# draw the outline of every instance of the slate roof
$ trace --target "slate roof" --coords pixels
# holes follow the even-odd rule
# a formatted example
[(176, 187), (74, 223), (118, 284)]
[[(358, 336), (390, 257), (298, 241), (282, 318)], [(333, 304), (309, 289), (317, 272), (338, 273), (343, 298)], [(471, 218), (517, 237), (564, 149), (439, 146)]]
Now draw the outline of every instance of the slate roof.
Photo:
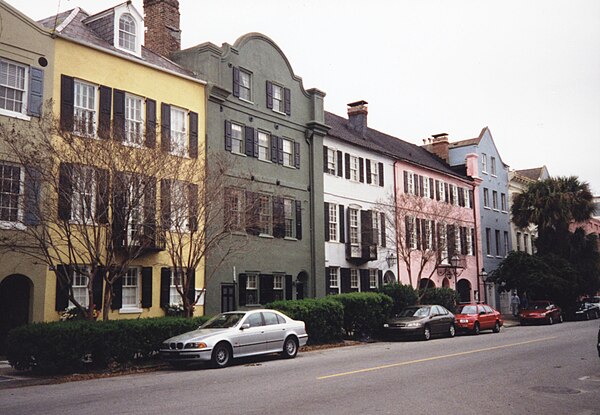
[[(179, 74), (191, 77), (195, 77), (194, 73), (182, 67), (168, 59), (142, 46), (141, 51), (141, 58), (116, 48), (110, 43), (99, 36), (88, 26), (82, 22), (91, 16), (82, 9), (76, 8), (38, 21), (38, 23), (48, 29), (52, 30), (56, 29), (60, 35), (81, 42), (94, 46), (102, 48), (127, 58), (140, 61), (140, 63), (144, 63)], [(106, 13), (106, 10), (95, 15)], [(61, 27), (66, 22), (66, 26)]]
[(463, 147), (475, 145), (479, 145), (480, 142), (483, 136), (485, 131), (489, 127), (484, 127), (481, 131), (479, 136), (475, 138), (466, 139), (453, 142), (449, 143), (449, 147), (452, 148)]
[(470, 178), (453, 170), (449, 165), (437, 156), (433, 154), (421, 147), (368, 127), (364, 137), (352, 127), (348, 119), (339, 116), (329, 112), (325, 111), (325, 124), (329, 126), (328, 136), (341, 140), (350, 144), (380, 153), (396, 159), (423, 166), (430, 169), (464, 179), (470, 180)]
[(541, 178), (543, 171), (543, 167), (540, 167), (536, 168), (526, 169), (520, 170), (516, 170), (516, 172), (520, 175), (528, 178), (534, 180), (538, 180)]

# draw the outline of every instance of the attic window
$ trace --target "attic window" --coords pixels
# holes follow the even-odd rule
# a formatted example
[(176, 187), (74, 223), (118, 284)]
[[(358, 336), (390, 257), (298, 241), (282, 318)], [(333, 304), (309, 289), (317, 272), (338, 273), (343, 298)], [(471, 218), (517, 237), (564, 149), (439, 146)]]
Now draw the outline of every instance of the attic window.
[(119, 47), (134, 52), (136, 51), (136, 34), (137, 34), (135, 21), (131, 15), (127, 14), (123, 14), (119, 20)]

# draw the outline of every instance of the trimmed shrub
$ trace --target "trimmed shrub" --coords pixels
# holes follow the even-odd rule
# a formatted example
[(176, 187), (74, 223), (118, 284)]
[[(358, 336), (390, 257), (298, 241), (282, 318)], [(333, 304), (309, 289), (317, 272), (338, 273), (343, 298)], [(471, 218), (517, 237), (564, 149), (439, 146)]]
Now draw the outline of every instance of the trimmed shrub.
[(450, 288), (441, 288), (431, 288), (424, 290), (420, 290), (419, 293), (421, 296), (420, 304), (442, 305), (454, 314), (456, 305), (460, 300), (460, 295), (454, 290)]
[(281, 301), (277, 301), (266, 305), (266, 307), (278, 310), (294, 319), (304, 321), (305, 323), (309, 344), (319, 344), (335, 342), (340, 342), (343, 338), (342, 328), (344, 317), (343, 305), (329, 297), (320, 299), (312, 299)]
[(418, 292), (411, 286), (394, 283), (392, 284), (384, 285), (379, 290), (380, 293), (387, 295), (393, 299), (393, 305), (390, 314), (394, 315), (399, 313), (405, 307), (417, 304), (418, 300)]
[(372, 336), (378, 333), (388, 317), (393, 305), (393, 299), (385, 294), (370, 292), (357, 292), (335, 295), (327, 298), (340, 302), (343, 306), (344, 315), (343, 322), (343, 328), (346, 335), (358, 339), (364, 339)]
[(91, 369), (103, 369), (114, 363), (121, 365), (127, 365), (135, 361), (156, 357), (161, 344), (165, 339), (195, 329), (209, 318), (204, 316), (190, 319), (182, 318), (154, 318), (130, 320), (102, 321), (77, 321), (42, 323), (35, 323), (15, 328), (9, 332), (6, 342), (6, 353), (9, 363), (18, 370), (32, 370), (41, 374), (64, 374), (85, 371)]

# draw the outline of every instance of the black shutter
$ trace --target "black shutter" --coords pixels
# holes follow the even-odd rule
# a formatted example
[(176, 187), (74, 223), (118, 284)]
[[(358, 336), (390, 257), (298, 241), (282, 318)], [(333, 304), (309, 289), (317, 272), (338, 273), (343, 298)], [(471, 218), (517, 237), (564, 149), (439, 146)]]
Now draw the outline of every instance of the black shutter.
[(424, 178), (422, 175), (418, 175), (418, 182), (419, 196), (422, 197), (424, 196)]
[(359, 158), (359, 181), (362, 183), (364, 183), (364, 162), (363, 158)]
[(381, 237), (381, 247), (386, 247), (386, 225), (385, 214), (384, 212), (380, 212), (380, 217)]
[(64, 311), (68, 307), (69, 303), (69, 298), (68, 291), (71, 284), (72, 276), (71, 271), (71, 267), (67, 265), (58, 265), (55, 270), (56, 284), (55, 311)]
[(324, 206), (324, 235), (325, 241), (330, 241), (330, 237), (329, 226), (330, 223), (329, 218), (329, 203), (325, 201)]
[(287, 115), (291, 115), (291, 92), (289, 88), (284, 88), (284, 111)]
[(225, 121), (225, 150), (227, 151), (231, 151), (232, 149), (232, 126), (230, 121), (226, 120)]
[(467, 237), (466, 239), (467, 232), (467, 228), (465, 227), (460, 227), (460, 237), (461, 249), (461, 253), (462, 255), (466, 255), (468, 250), (467, 243)]
[(190, 304), (194, 304), (196, 298), (195, 297), (195, 270), (191, 270), (191, 275), (189, 275), (189, 281), (187, 295), (188, 300)]
[(346, 293), (351, 292), (351, 282), (350, 269), (348, 268), (342, 268), (340, 269), (341, 279), (341, 293)]
[(239, 68), (235, 67), (233, 67), (233, 96), (235, 97), (239, 97), (240, 95), (240, 72)]
[(239, 305), (241, 306), (245, 306), (246, 304), (246, 294), (247, 274), (239, 274)]
[(300, 199), (295, 201), (296, 225), (296, 239), (301, 240), (303, 235), (302, 234), (302, 208)]
[(61, 101), (60, 124), (61, 129), (68, 132), (72, 132), (74, 125), (74, 78), (66, 75), (61, 75)]
[(293, 284), (292, 279), (292, 275), (285, 275), (285, 299), (288, 300), (292, 300), (293, 295), (292, 294), (292, 290)]
[(472, 210), (474, 207), (474, 195), (473, 190), (469, 190), (469, 194), (470, 206)]
[(23, 221), (25, 225), (33, 225), (31, 226), (39, 225), (40, 221), (40, 203), (41, 180), (41, 172), (33, 166), (28, 166), (25, 170), (25, 189), (24, 193), (25, 203), (25, 209)]
[(294, 167), (298, 169), (300, 168), (301, 158), (300, 151), (300, 143), (298, 142), (294, 142)]
[(141, 286), (141, 304), (142, 308), (152, 308), (152, 297), (153, 291), (152, 293), (153, 280), (152, 282), (153, 274), (153, 267), (143, 267), (141, 273), (142, 277)]
[(384, 187), (384, 168), (383, 163), (379, 162), (378, 164), (379, 174), (379, 185), (380, 187)]
[(449, 187), (448, 183), (444, 183), (445, 200), (443, 200), (447, 203), (448, 203), (450, 198), (449, 197)]
[(161, 274), (160, 297), (160, 308), (164, 308), (168, 306), (170, 302), (170, 289), (171, 269), (164, 266), (161, 270)]
[(113, 124), (113, 129), (114, 139), (118, 141), (124, 141), (125, 137), (125, 95), (124, 91), (119, 90), (115, 89), (114, 92)]
[(271, 136), (271, 162), (274, 163), (278, 163), (278, 137), (276, 136)]
[(274, 297), (273, 289), (274, 285), (274, 279), (273, 275), (259, 275), (259, 304), (267, 304), (274, 301)]
[(447, 225), (447, 238), (448, 254), (448, 258), (450, 258), (454, 255), (456, 254), (456, 240), (455, 235), (456, 231), (454, 225)]
[(459, 187), (458, 190), (458, 202), (459, 206), (464, 207), (465, 205), (464, 200), (464, 189), (461, 187)]
[(254, 136), (255, 132), (254, 128), (250, 127), (245, 127), (244, 132), (245, 130), (245, 155), (248, 156), (253, 157), (254, 153)]
[(279, 197), (272, 197), (273, 213), (273, 236), (276, 238), (283, 238), (285, 235), (284, 207), (284, 202), (283, 198)]
[(156, 145), (156, 101), (148, 98), (146, 100), (146, 117), (145, 140), (145, 146), (149, 148), (154, 148)]
[(144, 191), (144, 223), (143, 234), (149, 239), (153, 246), (157, 246), (157, 239), (158, 237), (156, 227), (156, 178), (152, 177), (146, 177), (145, 179), (146, 183)]
[(276, 137), (277, 141), (277, 150), (278, 158), (277, 160), (278, 164), (283, 165), (283, 138), (281, 137)]
[(350, 154), (346, 153), (345, 154), (345, 177), (346, 179), (350, 179)]
[(104, 169), (95, 169), (96, 179), (96, 187), (97, 185), (96, 194), (96, 217), (98, 222), (104, 224), (108, 223), (108, 219), (109, 199), (110, 196), (109, 191), (109, 174), (108, 170)]
[(326, 267), (325, 270), (325, 278), (324, 278), (326, 286), (325, 295), (329, 295), (330, 293), (330, 288), (331, 288), (330, 284), (329, 271), (329, 267)]
[(114, 310), (119, 310), (122, 306), (122, 291), (123, 279), (124, 278), (120, 277), (113, 281), (112, 286), (112, 290), (113, 296), (111, 304), (111, 309)]
[(191, 158), (198, 158), (198, 113), (190, 111), (189, 114), (189, 154)]
[(188, 187), (189, 196), (188, 201), (188, 222), (189, 230), (193, 232), (198, 231), (198, 225), (199, 219), (198, 215), (199, 209), (198, 200), (198, 185), (190, 183), (187, 187)]
[[(111, 104), (112, 96), (112, 88), (105, 86), (100, 86), (99, 97), (99, 104), (98, 127), (98, 134), (99, 138), (106, 139), (110, 137)], [(115, 109), (117, 104), (116, 99), (117, 101), (117, 90), (115, 90)], [(116, 121), (116, 115), (115, 117), (115, 123)], [(124, 100), (124, 95), (122, 97)], [(123, 114), (124, 117), (124, 111)]]
[(371, 162), (370, 158), (365, 160), (366, 164), (366, 180), (367, 184), (371, 184)]
[(421, 219), (420, 223), (421, 231), (421, 245), (423, 250), (424, 250), (431, 247), (427, 247), (428, 242), (427, 231), (427, 220), (425, 219)]
[(328, 173), (328, 148), (327, 146), (323, 146), (323, 171), (324, 173)]
[(259, 156), (259, 145), (258, 130), (255, 130), (254, 134), (253, 143), (253, 157), (258, 158)]
[(454, 193), (453, 188), (454, 190), (454, 185), (449, 185), (449, 203), (453, 205), (454, 205), (455, 202), (454, 197)]
[(92, 294), (93, 304), (96, 310), (101, 310), (103, 302), (103, 295), (104, 275), (107, 270), (103, 267), (98, 267), (92, 281)]
[(434, 180), (433, 178), (429, 178), (430, 190), (430, 197), (432, 200), (435, 199), (435, 192), (436, 190), (434, 188)]
[(416, 236), (416, 249), (421, 251), (422, 247), (422, 240), (421, 235), (422, 237), (421, 226), (421, 219), (417, 218), (416, 218), (414, 222), (414, 228), (416, 228), (412, 231), (415, 232)]
[(411, 249), (411, 219), (409, 216), (405, 216), (405, 246), (407, 249)]
[(127, 193), (128, 185), (126, 175), (123, 173), (119, 172), (115, 174), (113, 181), (112, 208), (112, 234), (114, 246), (118, 249), (124, 247), (126, 242), (125, 240), (126, 236), (126, 213)]
[(58, 215), (61, 220), (71, 220), (72, 196), (72, 179), (73, 165), (68, 163), (61, 163), (59, 171), (59, 184), (58, 207)]
[(407, 194), (408, 194), (409, 191), (408, 186), (408, 172), (406, 171), (403, 172), (404, 186), (404, 193)]
[(343, 205), (339, 205), (339, 222), (338, 220), (339, 228), (339, 242), (344, 243), (345, 243), (345, 224), (344, 211), (344, 207)]
[(337, 176), (339, 177), (343, 177), (343, 154), (341, 151), (337, 151)]
[(268, 81), (266, 81), (266, 105), (268, 109), (273, 109), (273, 86), (272, 82)]
[(435, 200), (440, 201), (439, 183), (439, 180), (435, 180)]
[(363, 249), (367, 248), (368, 246), (373, 244), (373, 228), (372, 211), (368, 210), (360, 210), (361, 230), (361, 242)]
[(168, 231), (171, 227), (171, 181), (168, 179), (162, 179), (160, 188), (161, 196), (161, 225), (164, 231)]
[(370, 285), (369, 270), (367, 269), (359, 269), (360, 283), (360, 290), (361, 292), (365, 292), (370, 290)]
[(161, 149), (165, 152), (170, 152), (171, 148), (170, 137), (170, 113), (171, 109), (170, 105), (161, 102)]
[(31, 116), (41, 117), (43, 104), (44, 73), (43, 69), (34, 67), (30, 67), (30, 78), (27, 105), (27, 114)]

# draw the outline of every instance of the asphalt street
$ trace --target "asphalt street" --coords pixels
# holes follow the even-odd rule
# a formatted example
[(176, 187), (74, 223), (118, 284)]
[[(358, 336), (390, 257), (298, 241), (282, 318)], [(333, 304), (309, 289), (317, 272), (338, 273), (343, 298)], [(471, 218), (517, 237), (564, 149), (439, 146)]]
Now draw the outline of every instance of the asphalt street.
[(0, 414), (71, 414), (94, 413), (143, 414), (185, 413), (192, 414), (328, 414), (505, 414), (583, 415), (600, 414), (600, 360), (595, 349), (599, 321), (571, 322), (549, 326), (507, 327), (497, 334), (487, 332), (477, 336), (467, 335), (422, 341), (383, 342), (301, 353), (292, 361), (273, 356), (237, 362), (227, 369), (162, 370), (150, 373), (51, 385), (42, 385), (0, 390)]

